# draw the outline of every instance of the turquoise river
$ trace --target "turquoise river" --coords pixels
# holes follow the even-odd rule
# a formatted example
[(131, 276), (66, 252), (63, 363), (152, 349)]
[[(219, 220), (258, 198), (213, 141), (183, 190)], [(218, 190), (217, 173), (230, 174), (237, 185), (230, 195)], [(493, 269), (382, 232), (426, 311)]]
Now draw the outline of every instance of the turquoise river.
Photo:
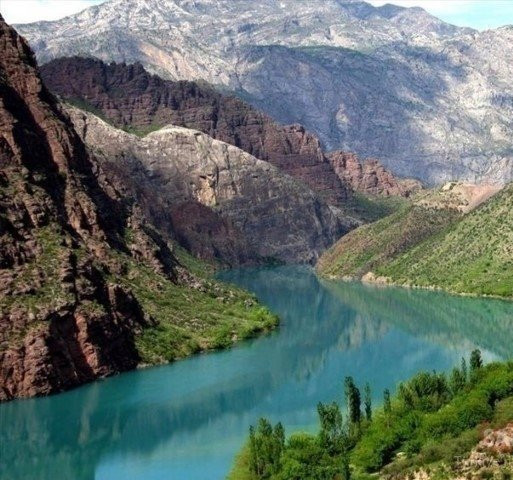
[(316, 429), (316, 404), (320, 401), (341, 400), (344, 376), (352, 375), (358, 384), (371, 383), (377, 405), (385, 388), (395, 389), (398, 383), (421, 369), (449, 370), (473, 349), (479, 346), (487, 360), (508, 358), (513, 344), (513, 303), (495, 300), (463, 298), (434, 292), (372, 287), (359, 284), (319, 281), (309, 267), (286, 267), (223, 271), (218, 277), (251, 290), (283, 320), (280, 328), (272, 334), (239, 345), (231, 350), (201, 355), (166, 366), (135, 371), (46, 398), (11, 402), (0, 405), (0, 480), (215, 480), (225, 478), (235, 455), (245, 440), (249, 426), (261, 416), (283, 421), (287, 431)]

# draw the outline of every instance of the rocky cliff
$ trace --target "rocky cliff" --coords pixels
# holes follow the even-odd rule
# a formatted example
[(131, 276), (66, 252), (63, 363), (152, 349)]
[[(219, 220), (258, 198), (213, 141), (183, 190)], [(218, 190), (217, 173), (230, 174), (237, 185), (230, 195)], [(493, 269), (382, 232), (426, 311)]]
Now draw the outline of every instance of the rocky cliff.
[(116, 126), (127, 127), (138, 133), (144, 133), (169, 124), (173, 124), (201, 131), (214, 138), (238, 147), (256, 157), (271, 163), (290, 175), (303, 182), (326, 199), (330, 203), (341, 206), (348, 197), (347, 187), (334, 173), (321, 148), (319, 140), (299, 125), (283, 126), (277, 124), (271, 118), (237, 98), (221, 95), (208, 86), (186, 81), (176, 82), (166, 81), (155, 75), (151, 75), (139, 64), (128, 65), (112, 63), (108, 65), (98, 60), (75, 57), (58, 59), (42, 66), (42, 74), (46, 84), (54, 93), (81, 106), (86, 106), (101, 114)]
[[(271, 318), (250, 296), (194, 277), (179, 262), (168, 241), (146, 222), (139, 208), (110, 182), (98, 162), (88, 152), (66, 116), (41, 81), (33, 54), (23, 39), (0, 18), (0, 382), (0, 401), (61, 391), (91, 380), (133, 368), (143, 359), (162, 361), (218, 344), (220, 331), (225, 331), (228, 344), (239, 335), (271, 326)], [(194, 315), (194, 330), (188, 326)], [(248, 318), (259, 319), (254, 325)], [(188, 298), (176, 303), (175, 298)], [(224, 302), (215, 302), (216, 295)]]
[[(0, 262), (2, 283), (0, 294), (2, 310), (0, 321), (0, 400), (21, 396), (45, 394), (137, 366), (138, 359), (133, 340), (134, 331), (141, 328), (148, 321), (131, 293), (115, 283), (107, 281), (101, 273), (102, 267), (114, 272), (117, 266), (106, 253), (112, 248), (129, 250), (122, 240), (122, 229), (130, 214), (117, 199), (106, 194), (95, 179), (92, 164), (79, 138), (60, 113), (53, 99), (41, 83), (32, 54), (23, 40), (0, 19), (0, 78), (1, 252)], [(166, 256), (168, 273), (173, 275), (172, 256), (167, 251)]]
[(205, 224), (222, 226), (225, 237), (220, 234), (210, 246), (212, 256), (226, 260), (226, 253), (240, 254), (240, 245), (244, 245), (246, 257), (288, 262), (311, 262), (342, 235), (356, 225), (341, 210), (327, 204), (308, 187), (285, 174), (269, 163), (259, 160), (238, 148), (212, 138), (197, 131), (181, 127), (169, 126), (140, 138), (110, 126), (94, 115), (72, 108), (70, 114), (76, 129), (102, 162), (102, 166), (116, 182), (124, 185), (141, 206), (146, 216), (164, 231), (177, 232), (183, 244), (200, 256), (206, 242), (194, 229), (199, 226), (206, 231)]
[(20, 31), (28, 37), (42, 62), (64, 56), (94, 56), (106, 61), (140, 62), (152, 72), (174, 80), (203, 80), (235, 92), (282, 123), (300, 123), (319, 137), (327, 149), (352, 151), (364, 158), (376, 158), (394, 173), (435, 183), (453, 180), (504, 182), (513, 179), (512, 135), (513, 89), (510, 79), (513, 31), (510, 27), (480, 32), (446, 24), (419, 8), (403, 8), (392, 5), (376, 7), (359, 0), (266, 1), (111, 0), (64, 19), (19, 26)]
[(174, 124), (198, 130), (224, 142), (234, 145), (260, 159), (268, 161), (290, 175), (305, 183), (330, 203), (338, 205), (346, 203), (351, 190), (374, 195), (396, 195), (407, 196), (418, 188), (418, 182), (396, 178), (376, 161), (365, 162), (364, 166), (354, 154), (339, 152), (327, 155), (323, 153), (319, 140), (299, 125), (281, 126), (266, 115), (237, 98), (219, 94), (206, 85), (184, 81), (176, 82), (166, 81), (155, 75), (151, 75), (139, 64), (129, 65), (112, 63), (108, 65), (96, 59), (73, 57), (53, 60), (42, 67), (43, 78), (51, 90), (66, 100), (100, 115), (115, 125), (142, 134), (168, 124)]
[(328, 153), (327, 157), (334, 171), (344, 183), (350, 186), (353, 191), (359, 192), (372, 195), (409, 197), (414, 193), (420, 190), (422, 186), (420, 182), (413, 179), (401, 179), (394, 176), (375, 159), (370, 159), (362, 162), (355, 154), (338, 151)]

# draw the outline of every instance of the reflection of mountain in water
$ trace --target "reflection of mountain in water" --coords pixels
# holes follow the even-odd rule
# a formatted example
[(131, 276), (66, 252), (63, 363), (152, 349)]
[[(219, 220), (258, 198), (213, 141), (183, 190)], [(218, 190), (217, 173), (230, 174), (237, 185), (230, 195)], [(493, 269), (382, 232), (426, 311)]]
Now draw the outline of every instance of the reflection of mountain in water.
[[(151, 464), (150, 456), (162, 450), (169, 461), (169, 478), (191, 478), (190, 468), (177, 472), (172, 461), (176, 448), (186, 449), (192, 466), (202, 465), (201, 453), (208, 444), (221, 444), (228, 436), (240, 445), (246, 434), (248, 425), (261, 415), (283, 420), (290, 425), (315, 423), (315, 403), (341, 397), (343, 375), (353, 375), (359, 382), (370, 381), (378, 397), (383, 388), (391, 388), (399, 381), (424, 368), (449, 368), (460, 354), (439, 345), (477, 345), (503, 356), (512, 335), (504, 325), (511, 325), (513, 306), (502, 302), (471, 300), (425, 292), (370, 288), (357, 284), (321, 284), (308, 268), (280, 267), (273, 269), (258, 269), (224, 272), (221, 277), (253, 291), (283, 319), (280, 331), (229, 351), (200, 356), (168, 366), (132, 372), (53, 397), (0, 405), (0, 478), (33, 479), (71, 478), (81, 480), (97, 479), (99, 466), (116, 458), (128, 466), (133, 459)], [(233, 452), (228, 451), (220, 468), (228, 469)], [(221, 478), (222, 474), (209, 473), (204, 478)], [(417, 330), (427, 339), (419, 338)]]
[(508, 301), (480, 298), (473, 298), (451, 295), (446, 293), (390, 287), (384, 287), (354, 283), (323, 281), (322, 285), (347, 306), (359, 312), (369, 320), (375, 318), (387, 324), (426, 338), (434, 342), (443, 344), (449, 347), (464, 346), (468, 349), (478, 347), (488, 351), (503, 359), (510, 359), (513, 354), (513, 303)]
[[(228, 411), (235, 412), (247, 410), (285, 380), (292, 378), (299, 382), (310, 377), (323, 366), (327, 353), (334, 348), (354, 348), (367, 338), (382, 334), (385, 330), (375, 324), (368, 325), (338, 302), (333, 302), (329, 292), (321, 288), (313, 275), (293, 270), (284, 278), (284, 272), (274, 275), (262, 271), (262, 288), (268, 290), (263, 297), (268, 298), (280, 290), (280, 295), (276, 299), (276, 311), (287, 312), (283, 317), (284, 329), (266, 338), (257, 340), (248, 345), (249, 353), (240, 356), (238, 349), (212, 356), (218, 358), (210, 365), (213, 374), (224, 365), (223, 357), (229, 355), (238, 367), (213, 385), (195, 389), (193, 396), (176, 394), (173, 385), (181, 380), (179, 372), (168, 375), (169, 366), (133, 373), (100, 382), (54, 397), (10, 403), (0, 406), (2, 457), (2, 466), (9, 466), (9, 474), (14, 478), (29, 478), (32, 471), (41, 472), (39, 478), (58, 478), (93, 479), (95, 467), (105, 448), (124, 451), (133, 450), (139, 453), (150, 451), (181, 431), (192, 431)], [(198, 371), (209, 371), (205, 356), (174, 364), (173, 369), (183, 371), (184, 376), (190, 375), (196, 363)], [(161, 376), (162, 388), (148, 394), (144, 376)], [(300, 316), (291, 317), (292, 312), (299, 312)], [(145, 393), (138, 403), (139, 392)], [(293, 322), (294, 328), (285, 328)]]

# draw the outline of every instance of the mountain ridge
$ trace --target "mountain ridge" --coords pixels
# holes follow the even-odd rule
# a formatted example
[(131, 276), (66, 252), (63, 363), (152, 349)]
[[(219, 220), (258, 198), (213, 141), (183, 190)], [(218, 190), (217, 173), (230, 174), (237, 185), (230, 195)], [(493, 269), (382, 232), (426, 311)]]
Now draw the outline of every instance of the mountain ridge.
[(238, 94), (282, 123), (300, 123), (317, 135), (328, 150), (355, 151), (359, 156), (376, 158), (394, 173), (406, 177), (415, 177), (432, 184), (453, 180), (503, 183), (513, 179), (513, 147), (510, 133), (513, 114), (512, 91), (508, 77), (512, 33), (507, 28), (482, 32), (449, 25), (418, 9), (381, 9), (361, 2), (341, 3), (337, 1), (298, 3), (266, 1), (258, 4), (244, 0), (236, 2), (179, 2), (112, 0), (76, 15), (53, 23), (18, 25), (18, 29), (29, 38), (42, 62), (61, 56), (80, 55), (95, 56), (105, 61), (140, 62), (152, 72), (171, 79), (204, 80), (218, 87)]
[(329, 203), (341, 208), (351, 201), (351, 190), (374, 195), (378, 194), (407, 196), (419, 186), (414, 183), (396, 179), (375, 162), (362, 169), (358, 158), (352, 157), (352, 162), (337, 162), (332, 158), (345, 153), (324, 154), (318, 139), (299, 125), (279, 125), (267, 115), (235, 97), (222, 95), (206, 85), (186, 81), (172, 82), (150, 74), (139, 64), (129, 65), (112, 63), (107, 65), (98, 60), (74, 57), (56, 59), (43, 66), (41, 70), (43, 78), (51, 90), (65, 100), (83, 109), (88, 109), (117, 126), (141, 134), (172, 124), (201, 131), (214, 138), (233, 145), (262, 160), (267, 161), (311, 188)]

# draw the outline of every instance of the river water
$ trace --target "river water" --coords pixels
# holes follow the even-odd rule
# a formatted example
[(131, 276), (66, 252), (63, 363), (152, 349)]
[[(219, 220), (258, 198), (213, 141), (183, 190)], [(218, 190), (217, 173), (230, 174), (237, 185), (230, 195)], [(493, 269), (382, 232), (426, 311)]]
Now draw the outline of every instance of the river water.
[(0, 480), (33, 480), (217, 480), (225, 477), (236, 454), (246, 437), (249, 426), (261, 416), (282, 421), (287, 431), (316, 429), (316, 404), (320, 401), (342, 400), (344, 376), (352, 375), (358, 385), (370, 382), (375, 404), (379, 404), (385, 388), (395, 389), (398, 383), (420, 370), (449, 370), (474, 348), (480, 347), (486, 360), (510, 358), (513, 341), (513, 303), (495, 300), (463, 298), (435, 292), (366, 286), (361, 284), (319, 281), (308, 267), (285, 266), (281, 267), (234, 270), (220, 273), (218, 277), (251, 290), (282, 319), (281, 327), (274, 333), (239, 345), (231, 350), (198, 356), (170, 365), (131, 372), (81, 387), (69, 392), (45, 398), (12, 402), (0, 405)]

